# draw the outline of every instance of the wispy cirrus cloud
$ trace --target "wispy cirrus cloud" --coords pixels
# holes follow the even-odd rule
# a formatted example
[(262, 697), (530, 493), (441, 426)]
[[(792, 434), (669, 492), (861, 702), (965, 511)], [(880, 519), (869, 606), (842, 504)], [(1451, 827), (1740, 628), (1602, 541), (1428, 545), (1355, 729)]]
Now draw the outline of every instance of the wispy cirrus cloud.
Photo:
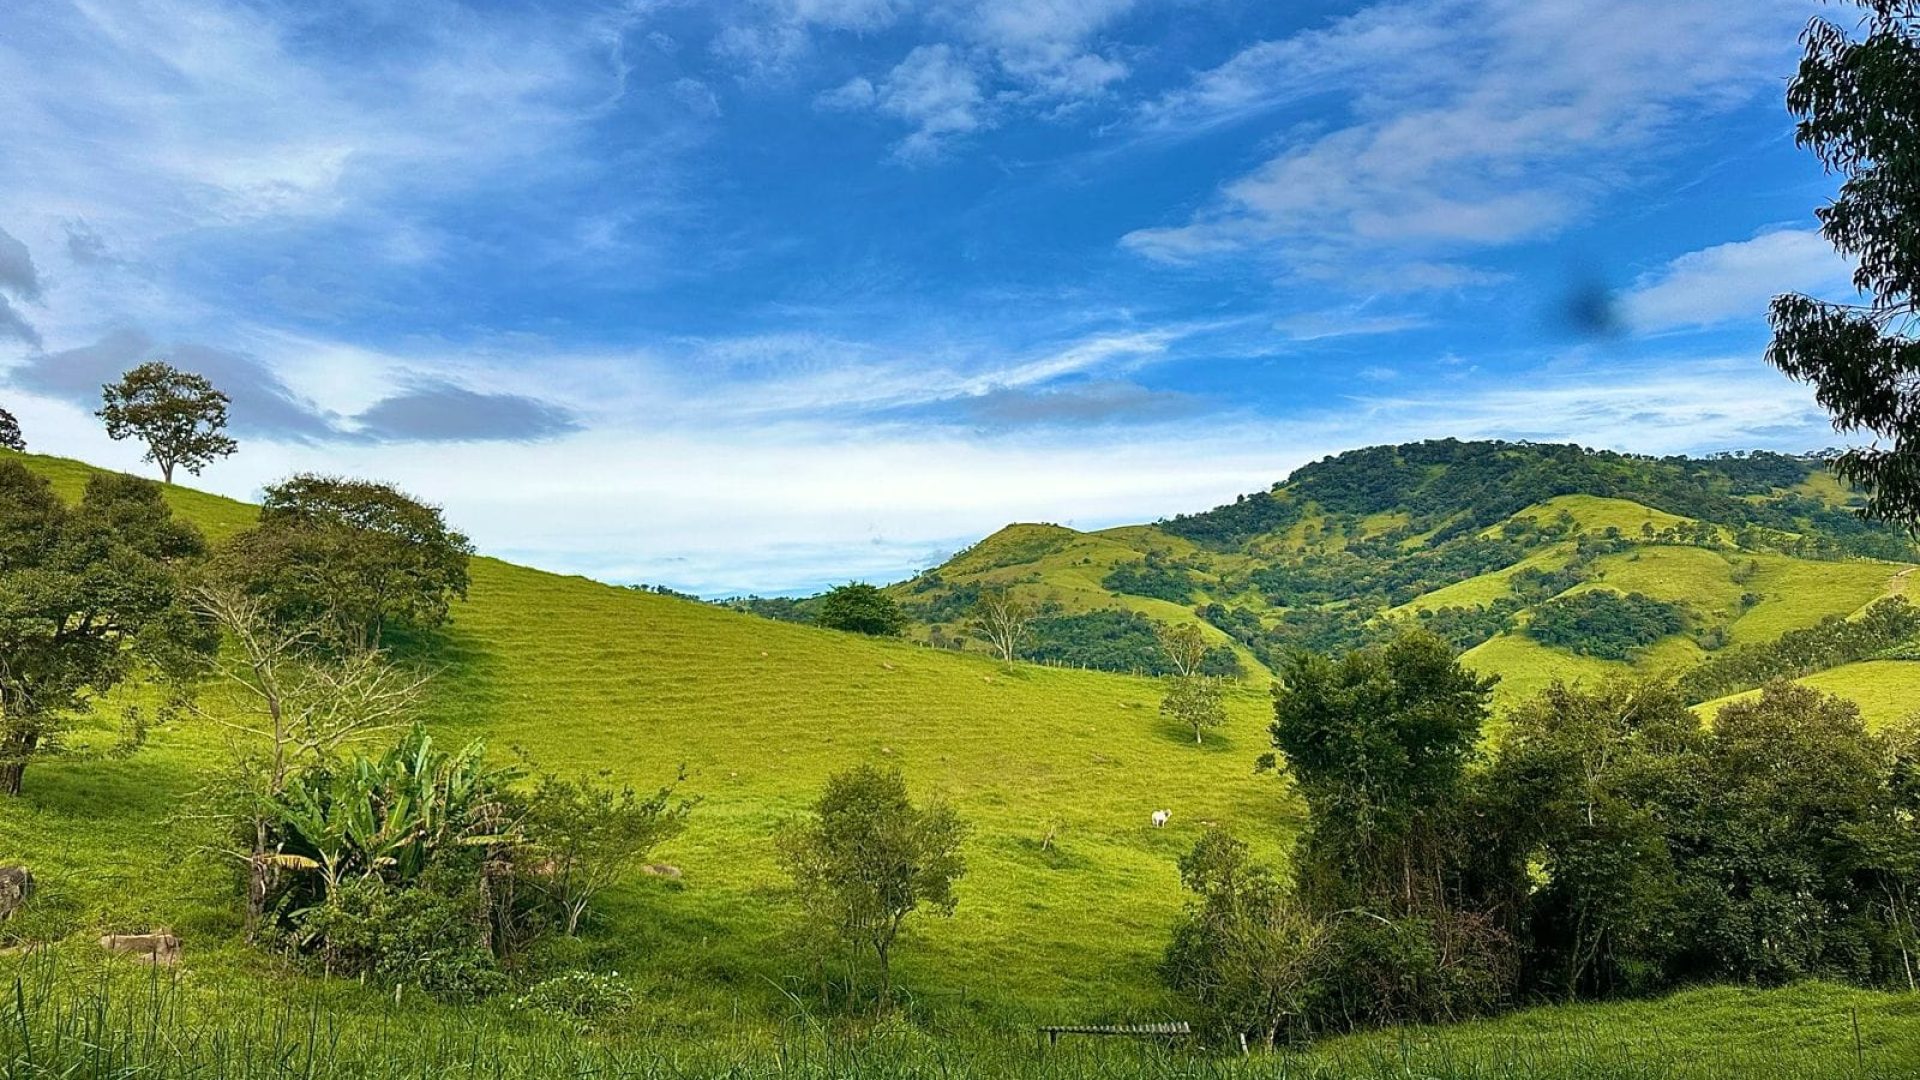
[[(814, 98), (823, 109), (854, 112), (869, 111), (907, 125), (910, 131), (893, 150), (896, 160), (917, 165), (937, 158), (952, 143), (998, 125), (1005, 116), (1044, 114), (1098, 98), (1130, 74), (1128, 64), (1097, 44), (1100, 31), (1135, 8), (1135, 0), (952, 0), (927, 6), (920, 22), (935, 38), (917, 45), (885, 73), (856, 76)], [(888, 22), (902, 12), (889, 11)]]
[(846, 110), (872, 110), (908, 123), (913, 131), (896, 146), (895, 155), (906, 162), (922, 162), (935, 158), (949, 141), (978, 131), (992, 123), (979, 72), (951, 46), (944, 43), (918, 46), (876, 84), (859, 77), (817, 98), (821, 107)]
[(1623, 181), (1622, 152), (1646, 153), (1687, 119), (1748, 100), (1776, 82), (1805, 5), (1793, 0), (1757, 0), (1732, 24), (1718, 8), (1651, 0), (1441, 0), (1377, 6), (1287, 39), (1258, 43), (1140, 111), (1149, 129), (1215, 122), (1325, 94), (1347, 103), (1345, 121), (1292, 136), (1259, 168), (1225, 184), (1212, 204), (1185, 223), (1134, 230), (1122, 243), (1149, 258), (1172, 262), (1252, 257), (1277, 263), (1294, 276), (1359, 281), (1364, 287), (1450, 288), (1499, 280), (1467, 262), (1476, 253), (1550, 235), (1577, 219), (1601, 193)]

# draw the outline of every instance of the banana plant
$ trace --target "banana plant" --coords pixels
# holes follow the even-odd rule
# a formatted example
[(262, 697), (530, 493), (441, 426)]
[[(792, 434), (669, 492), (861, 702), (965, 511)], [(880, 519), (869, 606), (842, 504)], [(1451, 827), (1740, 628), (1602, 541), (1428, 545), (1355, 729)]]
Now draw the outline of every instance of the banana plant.
[(436, 749), (430, 736), (417, 727), (380, 758), (354, 757), (329, 770), (310, 772), (289, 785), (273, 807), (284, 834), (277, 865), (319, 873), (326, 895), (348, 880), (377, 877), (394, 886), (417, 882), (439, 852), (450, 847), (488, 847), (518, 843), (518, 827), (507, 815), (498, 793), (509, 775), (485, 765), (485, 745), (477, 741), (452, 754)]

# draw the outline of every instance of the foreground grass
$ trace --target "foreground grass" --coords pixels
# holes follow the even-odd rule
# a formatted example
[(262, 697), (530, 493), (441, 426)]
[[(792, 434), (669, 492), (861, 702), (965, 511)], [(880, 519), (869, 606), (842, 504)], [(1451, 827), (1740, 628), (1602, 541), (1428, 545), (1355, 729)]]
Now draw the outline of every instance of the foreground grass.
[(457, 1009), (408, 1000), (397, 1003), (315, 983), (270, 998), (117, 965), (84, 969), (42, 959), (15, 966), (0, 1014), (0, 1077), (141, 1078), (206, 1077), (651, 1077), (942, 1078), (1221, 1078), (1455, 1078), (1895, 1077), (1920, 1070), (1920, 999), (1815, 983), (1769, 991), (1720, 988), (1639, 1003), (1538, 1009), (1493, 1021), (1378, 1033), (1332, 1041), (1311, 1050), (1240, 1057), (1195, 1048), (1070, 1039), (1051, 1049), (1026, 1034), (961, 1027), (930, 1032), (897, 1022), (853, 1028), (824, 1026), (806, 1017), (724, 1039), (693, 1042), (667, 1034), (595, 1037), (553, 1020), (520, 1016), (494, 1007)]

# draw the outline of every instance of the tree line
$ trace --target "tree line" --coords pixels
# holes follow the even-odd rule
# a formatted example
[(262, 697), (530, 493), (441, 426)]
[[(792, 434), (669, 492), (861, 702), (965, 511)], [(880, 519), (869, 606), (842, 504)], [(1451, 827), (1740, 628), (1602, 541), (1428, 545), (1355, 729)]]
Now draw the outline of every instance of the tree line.
[(1337, 659), (1300, 653), (1286, 667), (1276, 688), (1270, 766), (1279, 768), (1308, 802), (1308, 819), (1285, 877), (1252, 862), (1244, 842), (1211, 829), (1180, 863), (1191, 896), (1162, 968), (1218, 1037), (1248, 1036), (1267, 1044), (1379, 1024), (1460, 1019), (1538, 1002), (1645, 994), (1702, 980), (1773, 984), (1814, 976), (1911, 989), (1916, 986), (1916, 899), (1920, 899), (1920, 726), (1870, 733), (1852, 704), (1790, 683), (1770, 683), (1757, 699), (1725, 707), (1709, 729), (1670, 682), (1623, 681), (1591, 688), (1555, 686), (1513, 710), (1497, 749), (1482, 740), (1493, 682), (1463, 667), (1443, 641), (1420, 632)]

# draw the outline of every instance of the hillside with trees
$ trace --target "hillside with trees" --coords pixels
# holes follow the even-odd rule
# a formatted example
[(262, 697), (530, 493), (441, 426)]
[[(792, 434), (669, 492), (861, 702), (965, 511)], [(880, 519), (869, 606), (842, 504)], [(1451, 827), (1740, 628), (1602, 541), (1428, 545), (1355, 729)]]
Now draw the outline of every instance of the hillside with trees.
[[(891, 590), (911, 624), (907, 636), (943, 648), (984, 649), (968, 629), (968, 615), (982, 587), (1008, 589), (1037, 612), (1025, 659), (1118, 671), (1155, 672), (1159, 661), (1148, 635), (1117, 632), (1132, 622), (1198, 626), (1216, 648), (1233, 652), (1246, 672), (1276, 671), (1293, 651), (1339, 652), (1391, 640), (1411, 625), (1430, 630), (1504, 679), (1501, 700), (1563, 678), (1597, 677), (1634, 670), (1679, 672), (1733, 653), (1747, 657), (1785, 634), (1860, 615), (1878, 600), (1899, 595), (1920, 550), (1903, 529), (1864, 518), (1865, 497), (1836, 475), (1827, 457), (1756, 452), (1699, 458), (1638, 456), (1560, 445), (1445, 440), (1351, 451), (1304, 466), (1283, 482), (1210, 511), (1084, 534), (1056, 526), (1013, 526)], [(1095, 625), (1114, 627), (1097, 650), (1084, 643)], [(1774, 665), (1773, 674), (1810, 674), (1805, 663)], [(1900, 643), (1886, 631), (1873, 635), (1876, 651)]]

